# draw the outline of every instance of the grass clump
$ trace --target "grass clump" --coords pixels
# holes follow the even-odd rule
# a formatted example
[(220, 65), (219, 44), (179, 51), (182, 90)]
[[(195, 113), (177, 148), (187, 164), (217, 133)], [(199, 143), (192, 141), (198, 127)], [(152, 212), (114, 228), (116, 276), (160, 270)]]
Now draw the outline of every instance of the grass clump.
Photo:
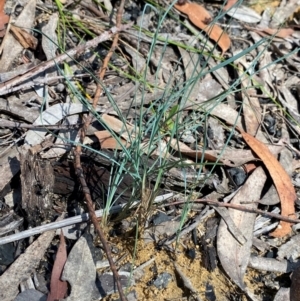
[[(175, 34), (163, 35), (161, 29), (172, 14), (172, 5), (163, 10), (152, 5), (145, 4), (144, 11), (140, 19), (140, 25), (149, 17), (149, 11), (155, 16), (157, 25), (155, 32), (151, 32), (141, 25), (134, 28), (136, 44), (135, 53), (139, 54), (139, 59), (132, 58), (132, 65), (125, 50), (129, 48), (127, 39), (122, 35), (119, 51), (115, 54), (129, 68), (121, 68), (110, 62), (109, 68), (128, 80), (133, 82), (136, 88), (131, 103), (131, 109), (126, 112), (120, 109), (120, 104), (106, 88), (105, 84), (101, 84), (111, 106), (123, 125), (122, 129), (117, 133), (107, 126), (98, 112), (91, 111), (94, 116), (111, 134), (118, 142), (120, 150), (116, 149), (112, 160), (109, 183), (105, 197), (105, 213), (102, 221), (105, 225), (108, 221), (110, 208), (121, 198), (123, 194), (117, 194), (118, 188), (126, 175), (130, 175), (132, 179), (132, 185), (126, 189), (131, 191), (131, 197), (128, 206), (138, 199), (142, 200), (140, 208), (141, 212), (136, 213), (140, 224), (152, 207), (153, 198), (165, 187), (166, 178), (170, 177), (170, 170), (179, 168), (182, 172), (182, 185), (180, 191), (188, 201), (183, 211), (182, 218), (182, 226), (190, 210), (189, 201), (192, 195), (201, 195), (202, 189), (219, 165), (219, 159), (211, 163), (207, 162), (204, 155), (208, 145), (208, 129), (209, 117), (214, 109), (222, 103), (227, 103), (229, 97), (242, 93), (251, 88), (258, 88), (254, 84), (246, 87), (242, 86), (242, 81), (246, 78), (251, 81), (265, 66), (258, 68), (258, 62), (273, 40), (265, 38), (247, 48), (236, 52), (232, 57), (226, 58), (219, 57), (215, 50), (216, 44), (208, 50), (209, 44), (208, 39), (195, 29), (189, 26), (181, 31), (193, 32), (195, 36), (185, 43), (174, 40)], [(199, 103), (195, 101), (193, 93), (197, 87), (207, 76), (218, 78), (223, 88), (222, 92), (203, 102)], [(196, 133), (200, 126), (203, 130), (201, 139), (196, 134), (193, 142), (199, 152), (191, 162), (180, 149), (180, 144), (183, 137), (187, 132)], [(238, 77), (233, 75), (240, 67), (236, 62), (245, 57), (253, 51), (260, 49), (257, 56)], [(187, 167), (193, 168), (198, 176), (194, 180), (193, 186), (187, 179)], [(90, 107), (89, 102), (81, 91), (77, 89), (77, 98), (83, 103)], [(171, 62), (168, 58), (171, 47), (180, 58)], [(228, 145), (233, 133), (232, 131), (224, 142), (223, 149), (219, 150), (221, 154)], [(158, 96), (147, 102), (147, 95), (158, 92)], [(71, 26), (68, 18), (62, 17), (63, 26)], [(128, 146), (124, 146), (120, 138), (127, 135)], [(92, 149), (101, 156), (107, 156), (104, 151)], [(239, 99), (235, 100), (236, 106), (242, 108), (242, 103)], [(84, 68), (96, 82), (99, 82), (91, 72)], [(146, 197), (150, 185), (152, 191), (150, 196)], [(227, 79), (221, 77), (225, 70), (227, 75)], [(190, 54), (190, 62), (183, 58)], [(177, 18), (178, 26), (184, 25)], [(144, 43), (148, 43), (146, 53), (144, 47)], [(191, 73), (187, 74), (186, 69), (192, 69)], [(130, 128), (127, 120), (130, 114)], [(236, 116), (240, 117), (241, 109)], [(143, 67), (137, 65), (142, 63)], [(192, 118), (198, 116), (197, 120)]]

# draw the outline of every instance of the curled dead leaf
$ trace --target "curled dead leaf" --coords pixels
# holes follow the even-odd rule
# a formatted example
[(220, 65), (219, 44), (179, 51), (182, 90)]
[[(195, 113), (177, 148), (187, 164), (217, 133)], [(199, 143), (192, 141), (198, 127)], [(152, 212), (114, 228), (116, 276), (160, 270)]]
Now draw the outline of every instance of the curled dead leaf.
[[(289, 176), (273, 154), (269, 150), (267, 146), (252, 136), (238, 128), (237, 129), (241, 134), (243, 138), (248, 145), (262, 161), (268, 170), (273, 181), (280, 199), (281, 203), (281, 215), (292, 218), (295, 217), (295, 201), (297, 197), (294, 187)], [(291, 229), (291, 224), (282, 220), (279, 225), (275, 231), (269, 234), (274, 237), (282, 237), (290, 233)]]
[(203, 30), (207, 33), (209, 37), (217, 43), (222, 50), (223, 55), (230, 47), (231, 42), (229, 37), (222, 29), (222, 28), (215, 24), (209, 25), (211, 21), (211, 16), (207, 10), (202, 6), (198, 4), (194, 3), (189, 3), (187, 2), (181, 5), (176, 3), (174, 6), (177, 10), (187, 15), (189, 19), (194, 25)]

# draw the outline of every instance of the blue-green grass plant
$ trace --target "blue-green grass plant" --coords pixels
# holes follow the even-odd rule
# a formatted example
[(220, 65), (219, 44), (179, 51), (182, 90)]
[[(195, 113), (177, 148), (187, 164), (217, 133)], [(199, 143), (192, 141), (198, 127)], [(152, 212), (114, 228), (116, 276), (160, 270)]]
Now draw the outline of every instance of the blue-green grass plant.
[[(137, 118), (132, 121), (135, 128), (135, 135), (131, 135), (130, 131), (127, 126), (127, 117), (123, 115), (113, 97), (101, 82), (92, 74), (91, 75), (102, 87), (119, 118), (123, 123), (123, 131), (129, 135), (129, 148), (123, 146), (118, 135), (105, 125), (101, 117), (91, 106), (83, 94), (77, 91), (76, 97), (90, 109), (90, 113), (95, 116), (119, 143), (122, 148), (121, 152), (116, 150), (112, 159), (111, 174), (105, 202), (104, 215), (102, 221), (105, 225), (109, 218), (110, 209), (118, 199), (122, 197), (122, 193), (117, 196), (117, 190), (125, 174), (129, 174), (132, 178), (132, 186), (127, 188), (131, 193), (132, 197), (129, 203), (140, 198), (141, 192), (149, 179), (156, 175), (153, 197), (157, 192), (164, 175), (171, 167), (183, 167), (189, 164), (185, 162), (185, 158), (180, 153), (176, 161), (169, 162), (168, 154), (175, 154), (170, 142), (166, 143), (167, 152), (163, 153), (155, 159), (154, 165), (150, 159), (156, 146), (160, 146), (168, 138), (179, 139), (182, 132), (187, 128), (194, 131), (199, 124), (206, 124), (207, 119), (214, 107), (225, 101), (228, 95), (240, 91), (240, 86), (243, 76), (250, 77), (259, 72), (255, 67), (271, 42), (273, 38), (265, 38), (244, 50), (227, 59), (220, 58), (218, 63), (215, 67), (209, 68), (207, 63), (209, 59), (216, 58), (212, 51), (208, 53), (205, 49), (198, 49), (161, 37), (158, 31), (166, 17), (171, 11), (174, 2), (164, 12), (158, 13), (159, 17), (157, 29), (153, 34), (141, 28), (136, 29), (138, 33), (143, 32), (152, 37), (152, 41), (146, 61), (146, 65), (143, 73), (126, 73), (111, 64), (109, 66), (136, 83), (137, 88), (136, 92), (141, 91), (140, 109), (137, 113)], [(205, 103), (199, 104), (199, 109), (194, 106), (193, 110), (202, 112), (202, 118), (194, 122), (190, 121), (183, 123), (183, 109), (190, 96), (192, 88), (203, 77), (229, 65), (236, 69), (234, 62), (264, 44), (264, 48), (258, 55), (251, 65), (251, 70), (247, 70), (229, 86), (228, 90), (221, 93)], [(200, 55), (204, 56), (207, 61), (202, 64), (199, 72), (195, 72), (184, 83), (180, 82), (176, 85), (172, 86), (173, 81), (172, 74), (165, 86), (163, 96), (145, 106), (143, 101), (144, 97), (149, 89), (160, 89), (158, 74), (168, 45), (176, 45), (192, 52), (199, 53), (199, 58), (196, 64), (200, 64), (201, 60)], [(151, 60), (157, 41), (164, 42), (161, 57), (159, 61), (155, 78), (155, 82), (148, 82), (147, 75)], [(192, 165), (196, 166), (199, 177), (203, 176), (203, 167), (210, 164), (211, 168), (207, 178), (213, 173), (214, 169), (219, 163), (219, 159), (214, 163), (205, 162), (204, 155), (206, 140), (204, 135), (203, 151)], [(193, 194), (190, 187), (184, 178), (184, 187), (182, 191), (188, 201), (183, 210), (180, 228), (183, 227), (189, 212)], [(95, 150), (86, 145), (82, 145), (101, 156), (108, 157), (102, 150)], [(205, 184), (202, 179), (202, 184), (195, 183), (194, 188), (201, 193), (201, 185)], [(147, 4), (143, 13), (149, 8), (156, 12), (160, 9)], [(233, 132), (227, 138), (223, 151), (227, 147)], [(137, 94), (132, 100), (133, 107), (137, 99)], [(143, 142), (147, 140), (148, 144), (142, 148)], [(150, 115), (148, 119), (143, 118), (146, 114)], [(195, 39), (200, 38), (195, 35)]]

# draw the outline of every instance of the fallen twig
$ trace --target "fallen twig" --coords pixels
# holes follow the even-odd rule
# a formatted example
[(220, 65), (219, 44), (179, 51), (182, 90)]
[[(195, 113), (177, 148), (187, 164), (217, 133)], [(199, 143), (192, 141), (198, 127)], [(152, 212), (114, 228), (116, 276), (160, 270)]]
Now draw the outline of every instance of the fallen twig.
[[(61, 221), (55, 222), (50, 223), (33, 228), (14, 234), (4, 237), (0, 238), (0, 246), (8, 243), (17, 241), (23, 239), (48, 231), (62, 228), (79, 223), (85, 222), (89, 220), (89, 213), (85, 213), (80, 215), (65, 219)], [(158, 203), (166, 200), (172, 197), (174, 193), (169, 193), (155, 198), (154, 203)], [(110, 209), (109, 214), (114, 214), (122, 211), (127, 204), (123, 204), (125, 205), (120, 205), (114, 206)], [(98, 218), (103, 216), (103, 209), (95, 211), (96, 218)], [(136, 201), (131, 205), (130, 209), (138, 205), (141, 201)]]
[(98, 17), (105, 21), (110, 22), (110, 18), (102, 12), (98, 10), (93, 6), (89, 4), (84, 2), (85, 1), (80, 1), (80, 5), (87, 9), (93, 13)]
[(0, 118), (0, 127), (17, 128), (23, 128), (41, 130), (58, 130), (73, 129), (78, 128), (83, 124), (79, 124), (61, 125), (36, 125), (24, 123), (16, 121), (12, 121), (5, 119)]
[[(173, 243), (176, 240), (190, 232), (198, 226), (200, 222), (204, 220), (207, 217), (213, 214), (214, 212), (214, 210), (208, 210), (203, 212), (202, 212), (194, 219), (192, 224), (184, 229), (178, 234), (175, 234), (174, 236), (164, 243), (164, 245), (169, 245)], [(174, 204), (176, 203), (171, 203)], [(183, 201), (182, 203), (184, 203)]]
[[(76, 173), (80, 181), (83, 191), (89, 212), (91, 220), (100, 239), (110, 265), (110, 267), (115, 278), (116, 285), (118, 290), (121, 301), (126, 301), (127, 299), (122, 289), (119, 275), (112, 257), (112, 255), (104, 234), (97, 220), (95, 213), (95, 211), (91, 197), (90, 191), (86, 183), (82, 168), (81, 163), (80, 155), (82, 150), (81, 144), (76, 145), (75, 158), (75, 167)], [(101, 82), (104, 77), (108, 64), (114, 52), (117, 45), (119, 36), (119, 32), (116, 33), (113, 40), (112, 45), (107, 55), (104, 60), (99, 72), (99, 78)], [(87, 129), (91, 123), (93, 116), (91, 113), (86, 119), (84, 124), (80, 132), (80, 138), (82, 145), (86, 135)], [(121, 0), (121, 2), (117, 13), (116, 20), (116, 24), (117, 28), (121, 27), (122, 16), (124, 8), (125, 0)], [(102, 89), (100, 84), (98, 81), (97, 88), (93, 101), (93, 108), (96, 109), (101, 93)]]
[[(17, 86), (10, 88), (9, 92), (12, 93), (16, 91), (23, 90), (27, 89), (33, 86), (39, 85), (43, 85), (51, 83), (56, 82), (61, 79), (68, 80), (79, 78), (81, 78), (87, 76), (87, 72), (86, 74), (81, 74), (66, 76), (67, 75), (61, 76), (54, 76), (42, 78), (34, 78), (26, 80), (26, 82)], [(15, 78), (15, 76), (11, 77), (10, 78), (10, 79)]]
[(90, 191), (85, 180), (80, 158), (80, 154), (77, 149), (75, 152), (75, 168), (77, 176), (78, 177), (82, 187), (87, 207), (90, 215), (90, 219), (94, 226), (97, 234), (98, 234), (102, 244), (111, 268), (113, 274), (115, 278), (115, 281), (117, 286), (121, 301), (126, 301), (126, 298), (123, 292), (122, 287), (120, 281), (120, 277), (118, 273), (114, 262), (112, 256), (111, 252), (106, 240), (104, 233), (101, 228), (96, 216), (94, 206), (91, 197)]
[[(300, 223), (300, 219), (295, 219), (280, 215), (275, 213), (267, 212), (263, 210), (251, 208), (248, 208), (244, 206), (228, 203), (224, 203), (207, 199), (199, 199), (191, 201), (191, 203), (205, 203), (218, 207), (226, 207), (246, 212), (253, 213), (261, 214), (261, 215), (273, 218), (291, 223)], [(176, 205), (183, 204), (186, 202), (182, 201), (177, 201), (179, 202), (174, 202), (167, 205)]]

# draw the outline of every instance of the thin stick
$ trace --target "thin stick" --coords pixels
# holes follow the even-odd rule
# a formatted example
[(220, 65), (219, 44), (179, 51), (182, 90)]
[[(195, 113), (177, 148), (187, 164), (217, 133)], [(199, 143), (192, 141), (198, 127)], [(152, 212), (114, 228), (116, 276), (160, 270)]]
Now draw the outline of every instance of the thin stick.
[[(199, 199), (191, 201), (191, 203), (205, 203), (218, 207), (226, 207), (246, 212), (253, 213), (262, 214), (260, 215), (266, 216), (291, 223), (300, 223), (300, 219), (295, 219), (280, 215), (275, 213), (267, 212), (263, 210), (251, 208), (248, 208), (244, 206), (228, 203), (222, 203), (218, 201), (215, 201), (207, 199)], [(167, 205), (174, 205), (183, 204), (186, 202), (184, 201), (177, 201), (179, 202), (174, 202)]]
[[(120, 281), (120, 277), (115, 266), (110, 249), (106, 241), (106, 239), (97, 219), (93, 205), (93, 200), (92, 202), (90, 191), (86, 183), (80, 159), (80, 153), (77, 148), (75, 152), (75, 167), (76, 173), (80, 181), (82, 187), (89, 213), (90, 219), (94, 226), (97, 234), (98, 234), (101, 241), (112, 271), (115, 278), (115, 280), (119, 293), (121, 301), (126, 301), (126, 298), (123, 292), (122, 287)], [(82, 130), (81, 128), (81, 132), (85, 132)]]
[[(100, 70), (99, 75), (100, 80), (102, 81), (105, 75), (108, 64), (117, 46), (119, 37), (119, 33), (118, 31), (114, 37), (114, 39), (112, 45), (103, 62), (103, 65)], [(122, 16), (124, 8), (125, 0), (121, 0), (120, 6), (117, 13), (116, 20), (116, 25), (117, 27), (121, 25)], [(102, 92), (102, 88), (100, 84), (101, 83), (97, 83), (97, 87), (94, 98), (93, 103), (93, 107), (96, 108), (99, 99)]]
[(98, 10), (93, 6), (82, 1), (80, 1), (80, 5), (86, 8), (96, 15), (98, 17), (108, 22), (110, 21), (109, 17), (107, 16), (102, 12)]
[[(19, 240), (23, 239), (48, 231), (66, 227), (72, 225), (79, 223), (85, 222), (89, 220), (89, 216), (88, 212), (83, 214), (68, 218), (58, 222), (58, 221), (50, 223), (33, 228), (14, 234), (0, 238), (0, 245), (2, 245)], [(117, 205), (110, 208), (109, 214), (114, 214), (122, 211), (128, 204), (122, 205)], [(164, 195), (156, 197), (154, 203), (162, 202), (172, 197), (173, 197), (173, 193), (169, 193)], [(104, 209), (95, 211), (95, 213), (97, 218), (103, 216)], [(129, 209), (136, 207), (141, 201), (136, 201), (131, 205)]]
[[(126, 301), (127, 299), (124, 294), (117, 269), (113, 260), (112, 255), (104, 234), (98, 223), (90, 193), (90, 191), (86, 183), (81, 164), (80, 154), (82, 149), (81, 144), (78, 144), (76, 148), (75, 155), (75, 165), (76, 173), (80, 181), (82, 187), (89, 212), (90, 218), (101, 241), (115, 279), (120, 298), (121, 301)], [(119, 34), (120, 33), (116, 32), (110, 50), (104, 60), (103, 65), (99, 72), (99, 78), (101, 82), (105, 75), (108, 64), (116, 48), (118, 43)], [(92, 120), (93, 116), (91, 113), (86, 119), (84, 124), (80, 132), (80, 138), (82, 143), (84, 141), (88, 127)], [(116, 19), (116, 24), (117, 28), (121, 26), (122, 15), (123, 13), (125, 0), (121, 0)], [(100, 83), (98, 83), (96, 92), (93, 101), (93, 108), (96, 109), (101, 93), (102, 89)]]
[(91, 40), (72, 49), (67, 51), (51, 60), (42, 63), (28, 70), (23, 74), (16, 76), (9, 80), (3, 83), (0, 83), (0, 95), (4, 95), (11, 92), (11, 89), (15, 86), (23, 82), (32, 78), (32, 77), (65, 60), (73, 57), (77, 54), (81, 53), (87, 49), (96, 47), (100, 43), (109, 40), (115, 34), (125, 30), (131, 27), (133, 23), (129, 23), (131, 24), (122, 25), (118, 27), (113, 27), (108, 31), (105, 32), (99, 36)]
[(79, 124), (61, 125), (36, 125), (24, 123), (16, 121), (12, 121), (5, 119), (0, 118), (0, 125), (1, 127), (16, 128), (21, 128), (34, 129), (43, 131), (48, 130), (55, 130), (74, 129), (78, 128), (83, 124)]
[[(175, 240), (177, 240), (181, 237), (187, 234), (197, 227), (201, 221), (202, 221), (207, 217), (213, 214), (214, 212), (214, 210), (212, 209), (207, 211), (206, 211), (203, 213), (201, 213), (196, 217), (191, 225), (183, 229), (180, 233), (175, 235), (171, 238), (167, 240), (164, 244), (164, 245), (168, 245), (172, 244)], [(173, 202), (172, 204), (174, 204)]]
[[(88, 73), (84, 74), (82, 74), (66, 76), (57, 76), (42, 78), (35, 78), (27, 80), (26, 82), (17, 86), (12, 87), (9, 91), (10, 93), (21, 90), (22, 89), (24, 90), (36, 85), (42, 85), (50, 83), (54, 83), (52, 82), (54, 81), (58, 82), (59, 79), (64, 79), (64, 80), (76, 78), (81, 78), (87, 75)], [(10, 79), (16, 77), (14, 76), (12, 77), (10, 77)], [(30, 70), (32, 69), (28, 69), (26, 70)]]

